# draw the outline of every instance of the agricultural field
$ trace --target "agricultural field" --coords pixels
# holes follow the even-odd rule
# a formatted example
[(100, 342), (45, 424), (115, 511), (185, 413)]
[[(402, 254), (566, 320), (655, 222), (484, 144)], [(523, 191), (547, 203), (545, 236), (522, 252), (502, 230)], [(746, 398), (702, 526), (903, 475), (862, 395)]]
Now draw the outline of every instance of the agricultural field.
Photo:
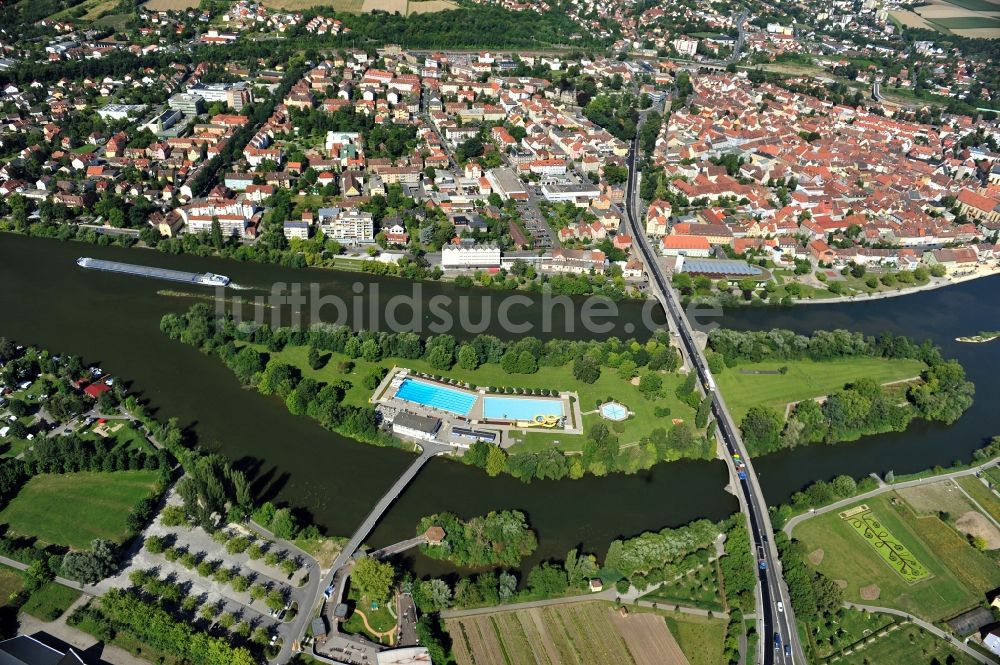
[(313, 8), (314, 7), (328, 7), (339, 12), (358, 14), (362, 13), (362, 7), (364, 0), (264, 0), (263, 4), (268, 7), (282, 10), (295, 11)]
[(891, 531), (887, 530), (876, 515), (869, 511), (866, 506), (862, 506), (863, 511), (848, 515), (841, 514), (842, 518), (864, 539), (893, 570), (907, 581), (913, 583), (927, 578), (930, 574), (920, 561), (906, 548)]
[(159, 475), (156, 471), (121, 471), (117, 472), (84, 472), (68, 474), (46, 474), (32, 477), (0, 514), (0, 524), (8, 524), (12, 532), (18, 535), (37, 537), (41, 542), (67, 546), (76, 549), (87, 549), (94, 538), (103, 538), (121, 542), (127, 535), (126, 518), (140, 499), (150, 495), (156, 485)]
[(904, 24), (933, 29), (945, 34), (951, 33), (966, 37), (1000, 38), (1000, 3), (992, 0), (933, 0), (927, 4), (906, 12), (893, 12), (894, 16)]
[(654, 613), (636, 613), (623, 617), (608, 603), (585, 602), (573, 604), (504, 612), (446, 620), (446, 626), (452, 638), (455, 657), (458, 665), (504, 665), (526, 663), (564, 665), (685, 665), (689, 662), (661, 616)]
[(909, 581), (902, 576), (836, 511), (802, 522), (792, 535), (806, 546), (808, 563), (843, 587), (846, 600), (896, 608), (932, 621), (955, 615), (982, 602), (985, 592), (1000, 585), (1000, 569), (988, 555), (975, 549), (965, 536), (935, 514), (920, 515), (900, 494), (887, 493), (854, 505), (841, 513), (863, 505), (878, 518), (879, 524), (926, 569), (928, 576)]
[[(860, 357), (819, 362), (808, 360), (770, 361), (758, 363), (742, 363), (719, 374), (716, 379), (736, 422), (740, 422), (750, 407), (760, 405), (770, 407), (783, 414), (790, 403), (826, 396), (841, 389), (847, 384), (862, 378), (870, 378), (881, 384), (916, 378), (926, 367), (921, 361), (908, 359), (897, 360)], [(784, 374), (778, 372), (783, 367), (788, 368)]]
[(839, 659), (837, 663), (841, 665), (867, 665), (874, 662), (880, 665), (932, 665), (938, 663), (951, 663), (955, 665), (972, 665), (977, 662), (963, 652), (953, 648), (943, 641), (911, 624), (892, 632)]
[(196, 8), (199, 6), (198, 0), (148, 0), (143, 6), (149, 9), (158, 11), (181, 10)]

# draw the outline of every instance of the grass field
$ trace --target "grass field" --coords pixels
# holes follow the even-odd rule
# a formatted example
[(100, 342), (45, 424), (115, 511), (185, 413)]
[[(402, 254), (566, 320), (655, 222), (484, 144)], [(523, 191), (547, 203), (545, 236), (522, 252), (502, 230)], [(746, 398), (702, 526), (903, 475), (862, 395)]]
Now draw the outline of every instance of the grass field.
[(677, 641), (691, 665), (716, 665), (723, 662), (723, 648), (726, 631), (726, 624), (723, 620), (671, 612), (665, 615), (666, 623), (671, 633)]
[(9, 601), (11, 596), (17, 593), (23, 589), (23, 578), (20, 571), (4, 566), (0, 566), (0, 607), (5, 606)]
[(825, 658), (844, 649), (894, 623), (894, 617), (888, 614), (872, 613), (845, 608), (841, 608), (834, 620), (810, 625), (808, 637), (819, 657)]
[(948, 4), (973, 11), (1000, 11), (1000, 2), (995, 2), (988, 0), (948, 0)]
[[(603, 422), (598, 413), (586, 414), (596, 409), (597, 404), (611, 398), (620, 401), (635, 414), (627, 420), (609, 426), (618, 437), (621, 445), (635, 442), (656, 427), (669, 428), (669, 421), (655, 416), (654, 407), (670, 408), (670, 418), (680, 418), (693, 425), (694, 410), (677, 399), (673, 391), (683, 380), (677, 373), (663, 374), (663, 395), (654, 401), (644, 397), (636, 386), (620, 378), (613, 369), (603, 368), (599, 379), (592, 384), (584, 384), (573, 377), (571, 366), (541, 367), (533, 374), (508, 375), (498, 364), (485, 364), (474, 370), (466, 370), (456, 366), (446, 372), (434, 369), (424, 360), (390, 358), (375, 362), (348, 358), (342, 354), (333, 354), (321, 370), (310, 370), (307, 360), (308, 346), (289, 346), (270, 357), (300, 367), (304, 376), (328, 383), (346, 379), (352, 383), (344, 398), (344, 403), (362, 406), (368, 404), (373, 391), (364, 387), (362, 379), (375, 368), (407, 367), (416, 371), (443, 375), (476, 385), (495, 387), (545, 388), (576, 391), (579, 396), (585, 431), (592, 423)], [(561, 449), (572, 452), (582, 449), (585, 437), (555, 433), (531, 432), (511, 452), (536, 451), (552, 446), (557, 439)], [(343, 361), (354, 363), (351, 371), (346, 373), (340, 368)]]
[(50, 622), (58, 618), (81, 596), (81, 592), (53, 582), (49, 582), (34, 592), (22, 607), (22, 611), (43, 621)]
[(797, 527), (793, 535), (805, 545), (810, 561), (817, 569), (844, 586), (846, 600), (896, 608), (932, 620), (950, 617), (980, 603), (985, 592), (1000, 585), (1000, 568), (986, 555), (974, 549), (962, 535), (935, 515), (921, 517), (897, 494), (887, 493), (864, 502), (879, 518), (881, 523), (929, 572), (931, 576), (913, 583), (908, 582), (890, 568), (874, 549), (865, 543), (848, 523), (834, 511), (806, 521)]
[[(862, 378), (871, 378), (881, 384), (917, 377), (926, 366), (918, 360), (896, 360), (862, 357), (818, 362), (810, 360), (774, 361), (741, 364), (728, 369), (715, 377), (738, 424), (751, 406), (761, 405), (771, 407), (783, 414), (788, 403), (824, 396), (842, 389), (844, 385)], [(789, 370), (784, 374), (745, 374), (740, 370), (778, 370), (785, 366)]]
[(128, 514), (140, 499), (150, 494), (155, 487), (159, 474), (154, 471), (123, 471), (119, 472), (85, 472), (69, 474), (46, 474), (33, 477), (0, 514), (0, 523), (9, 524), (12, 531), (20, 535), (37, 537), (40, 541), (82, 549), (88, 548), (94, 538), (105, 538), (120, 542), (127, 536), (125, 521)]
[(977, 478), (969, 476), (960, 478), (958, 480), (959, 485), (993, 518), (1000, 521), (1000, 499)]
[(909, 625), (893, 631), (847, 656), (843, 656), (837, 663), (844, 665), (928, 665), (944, 663), (951, 663), (955, 665), (973, 665), (976, 661), (964, 653), (952, 648), (945, 642), (915, 626)]
[(981, 16), (963, 16), (959, 17), (948, 17), (928, 19), (931, 23), (944, 27), (949, 30), (970, 29), (993, 29), (1000, 28), (1000, 18), (989, 18)]
[[(682, 665), (688, 662), (662, 617), (656, 613), (635, 613), (623, 618), (609, 603), (587, 602), (575, 604), (547, 607), (446, 620), (446, 626), (452, 638), (454, 654), (458, 665), (504, 665), (516, 663), (535, 663), (553, 665)], [(693, 665), (701, 665), (702, 661), (692, 661)], [(721, 650), (721, 635), (718, 641)]]
[(365, 0), (264, 0), (263, 5), (276, 9), (291, 10), (291, 11), (309, 9), (315, 7), (328, 7), (340, 12), (359, 14), (362, 13), (362, 7)]

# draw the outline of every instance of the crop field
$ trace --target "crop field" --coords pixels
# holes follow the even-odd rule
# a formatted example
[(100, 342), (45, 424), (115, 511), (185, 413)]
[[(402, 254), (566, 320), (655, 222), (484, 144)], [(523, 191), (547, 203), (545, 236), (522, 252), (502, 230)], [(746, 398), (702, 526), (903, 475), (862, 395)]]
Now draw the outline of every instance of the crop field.
[(989, 0), (933, 0), (928, 4), (917, 7), (912, 11), (893, 12), (894, 18), (907, 25), (935, 29), (945, 34), (951, 33), (967, 37), (992, 38), (1000, 38), (1000, 3)]
[(121, 471), (117, 472), (84, 472), (68, 474), (44, 474), (31, 478), (16, 496), (0, 514), (0, 524), (8, 524), (13, 532), (19, 535), (33, 536), (44, 542), (82, 549), (88, 548), (94, 538), (104, 538), (120, 542), (127, 536), (125, 520), (138, 501), (152, 493), (159, 474), (153, 471)]
[[(862, 357), (819, 362), (808, 360), (772, 361), (757, 363), (742, 363), (735, 367), (727, 369), (716, 377), (720, 388), (738, 424), (751, 406), (768, 406), (783, 414), (789, 403), (828, 395), (841, 389), (847, 384), (862, 378), (870, 378), (881, 384), (903, 380), (919, 376), (925, 365), (917, 360), (894, 360)], [(785, 374), (776, 373), (783, 367), (788, 367)]]
[(149, 0), (143, 5), (149, 9), (158, 11), (181, 10), (195, 8), (199, 6), (198, 0)]
[(726, 633), (726, 622), (722, 620), (713, 618), (672, 612), (666, 614), (665, 619), (670, 632), (677, 641), (691, 665), (716, 665), (723, 662), (723, 649)]
[(263, 4), (268, 7), (284, 10), (294, 11), (308, 9), (315, 7), (328, 7), (339, 12), (358, 14), (362, 13), (363, 9), (364, 0), (264, 0)]
[(450, 0), (410, 0), (407, 4), (407, 15), (426, 13), (432, 13), (454, 9), (458, 8), (458, 4)]
[[(869, 512), (878, 516), (878, 523), (929, 573), (925, 578), (910, 582), (902, 576), (838, 513), (832, 512), (807, 520), (796, 527), (793, 536), (805, 545), (809, 564), (841, 585), (847, 600), (899, 609), (932, 621), (955, 615), (980, 603), (984, 593), (1000, 585), (1000, 568), (988, 555), (973, 548), (964, 536), (936, 515), (920, 516), (899, 494), (887, 493), (854, 505), (858, 512)], [(859, 510), (867, 505), (867, 511)]]
[(623, 618), (608, 603), (584, 603), (505, 612), (446, 620), (446, 626), (452, 638), (455, 657), (458, 665), (516, 665), (522, 663), (596, 665), (687, 665), (688, 661), (661, 616), (650, 613), (636, 613)]
[(867, 511), (844, 518), (848, 523), (879, 555), (893, 570), (909, 582), (917, 582), (930, 576), (929, 572), (916, 558), (879, 520), (872, 512)]

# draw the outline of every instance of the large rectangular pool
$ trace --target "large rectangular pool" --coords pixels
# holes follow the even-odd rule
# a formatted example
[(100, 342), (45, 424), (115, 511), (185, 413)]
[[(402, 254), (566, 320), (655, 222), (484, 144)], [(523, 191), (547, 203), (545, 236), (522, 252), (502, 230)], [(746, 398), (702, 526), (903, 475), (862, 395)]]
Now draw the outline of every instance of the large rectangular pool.
[(432, 383), (406, 378), (397, 389), (396, 397), (407, 401), (464, 416), (468, 415), (476, 399), (475, 394)]
[(560, 417), (564, 416), (562, 400), (558, 399), (544, 399), (524, 397), (489, 397), (484, 397), (484, 418), (495, 420), (521, 420), (525, 421), (534, 419), (539, 416), (551, 416)]

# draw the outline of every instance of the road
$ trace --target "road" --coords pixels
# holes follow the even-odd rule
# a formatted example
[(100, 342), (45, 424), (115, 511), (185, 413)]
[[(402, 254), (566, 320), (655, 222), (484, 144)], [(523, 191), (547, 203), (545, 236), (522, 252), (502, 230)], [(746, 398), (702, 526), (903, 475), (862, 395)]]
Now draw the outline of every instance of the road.
[(873, 83), (872, 92), (872, 96), (874, 100), (878, 102), (882, 102), (883, 98), (880, 93), (880, 83), (877, 79)]
[(885, 613), (905, 618), (924, 630), (949, 643), (976, 661), (985, 665), (996, 665), (999, 661), (984, 654), (955, 639), (949, 634), (929, 623), (899, 610), (883, 607), (857, 604), (844, 602), (844, 606), (851, 609), (876, 613)]
[[(658, 298), (677, 331), (684, 354), (697, 374), (705, 393), (712, 396), (712, 410), (718, 425), (719, 437), (727, 452), (727, 459), (743, 512), (747, 514), (751, 541), (758, 552), (758, 557), (767, 567), (759, 572), (757, 614), (761, 638), (762, 657), (758, 661), (765, 665), (807, 662), (798, 635), (786, 587), (780, 573), (780, 564), (776, 548), (770, 535), (773, 531), (766, 504), (749, 456), (722, 395), (715, 389), (715, 383), (703, 354), (695, 342), (692, 329), (654, 253), (636, 212), (638, 202), (637, 171), (638, 135), (632, 142), (628, 159), (630, 174), (626, 196), (626, 219), (649, 278), (651, 292)], [(746, 465), (745, 478), (737, 480), (731, 457), (737, 453), (741, 455)], [(792, 657), (785, 657), (783, 647), (786, 643), (791, 645)], [(776, 647), (779, 640), (782, 648)]]

